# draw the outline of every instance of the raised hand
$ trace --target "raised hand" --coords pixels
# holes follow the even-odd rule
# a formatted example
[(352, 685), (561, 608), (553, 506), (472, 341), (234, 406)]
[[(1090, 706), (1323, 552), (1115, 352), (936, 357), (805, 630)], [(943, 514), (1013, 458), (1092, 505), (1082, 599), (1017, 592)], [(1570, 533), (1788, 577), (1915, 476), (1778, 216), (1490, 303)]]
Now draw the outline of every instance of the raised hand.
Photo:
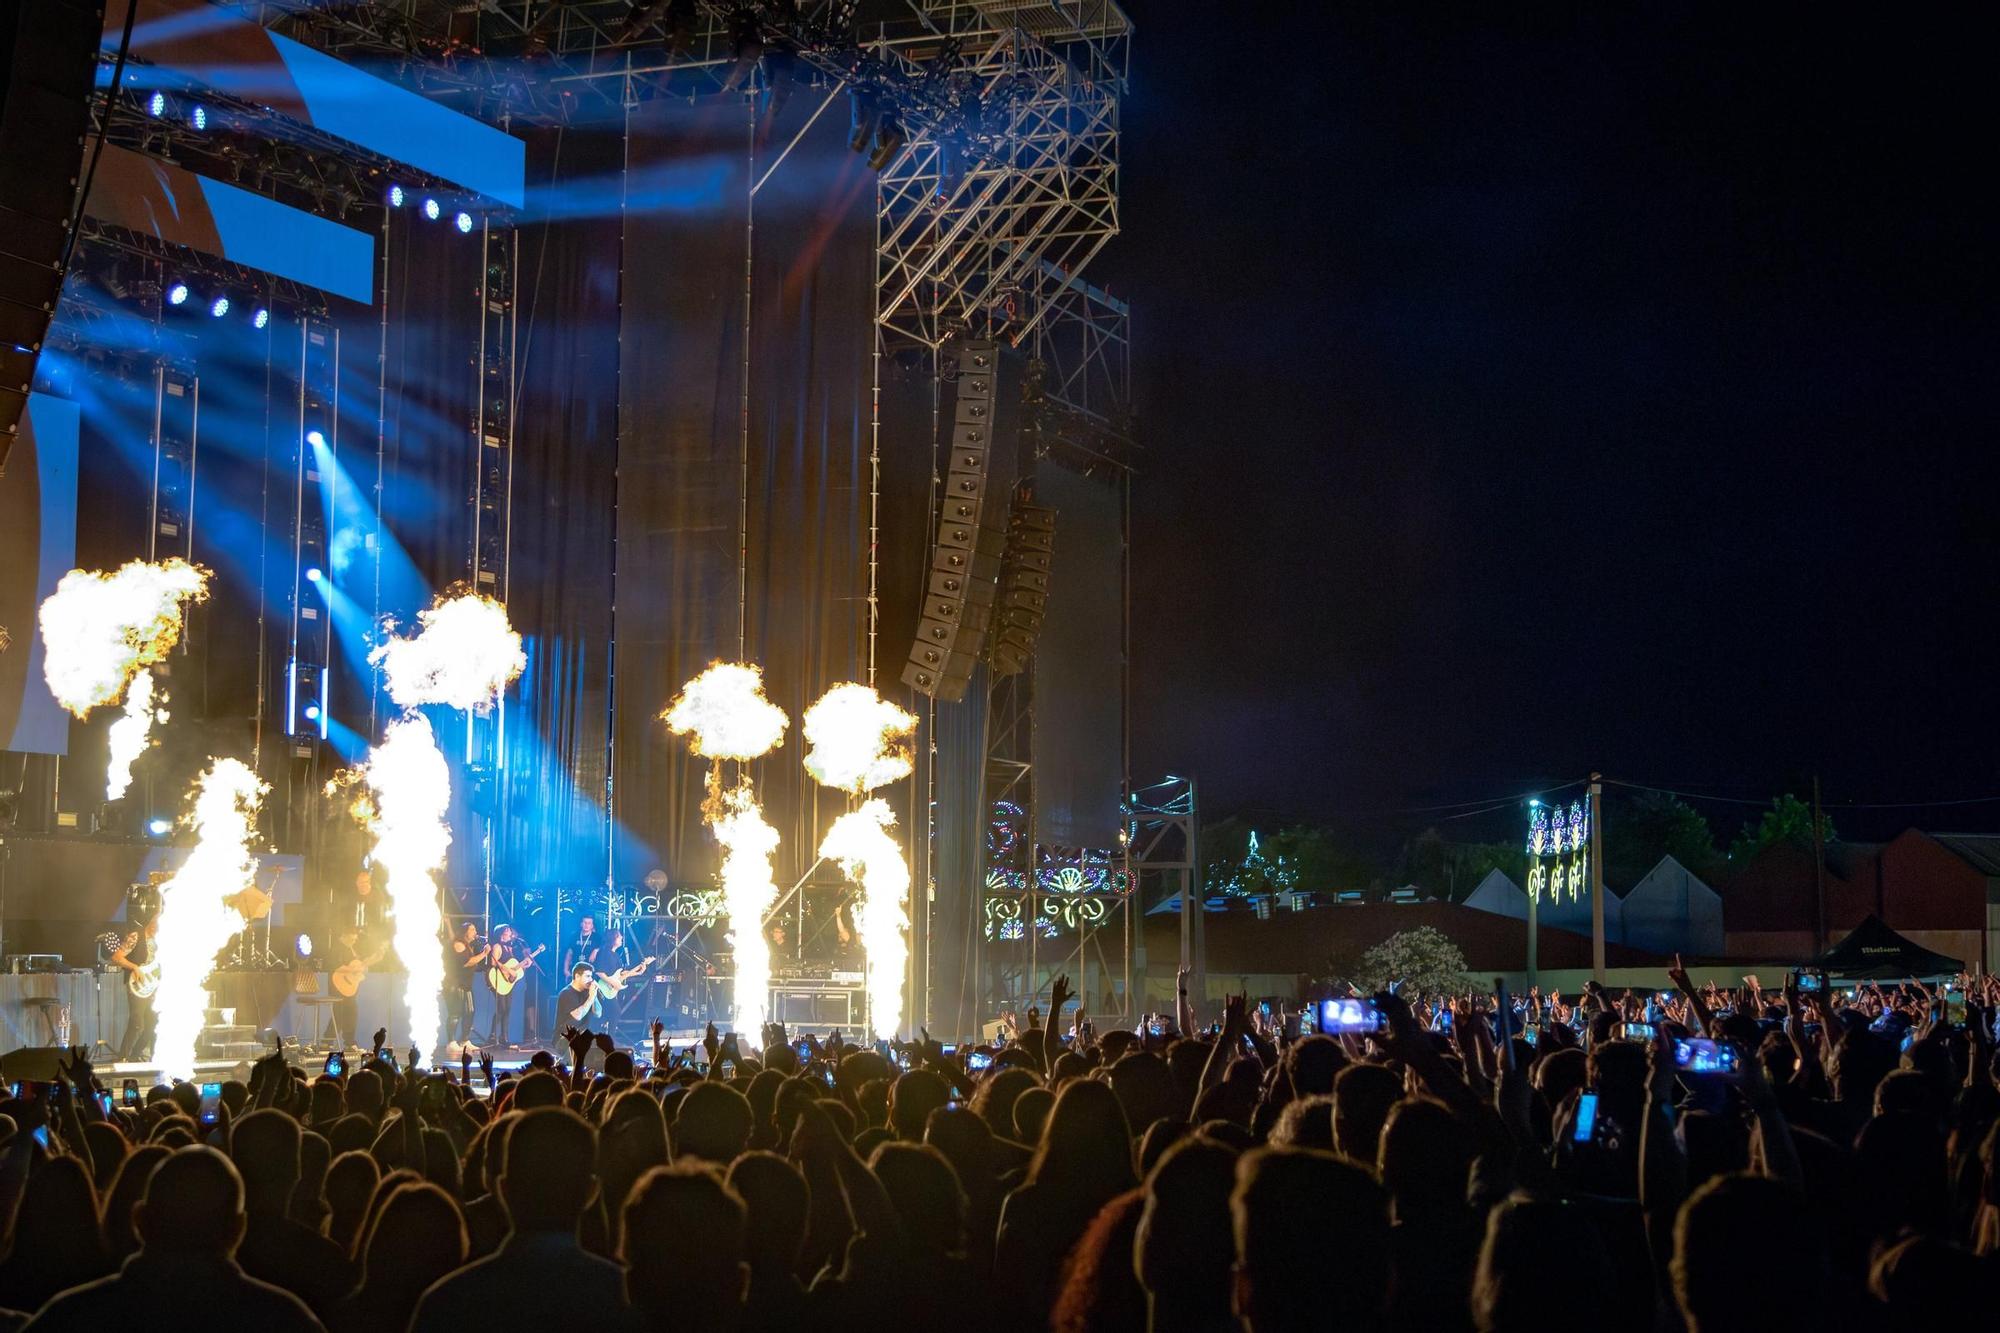
[(609, 1056), (615, 1049), (613, 1038), (609, 1032), (595, 1034), (595, 1043), (599, 1050)]
[(591, 1043), (592, 1035), (587, 1031), (579, 1031), (573, 1024), (563, 1029), (561, 1036), (565, 1044), (571, 1052), (575, 1061), (580, 1064)]
[(1072, 996), (1069, 990), (1069, 979), (1067, 974), (1060, 974), (1054, 979), (1049, 1014), (1049, 1022), (1052, 1029), (1056, 1024), (1063, 1008)]
[(662, 1039), (665, 1031), (665, 1026), (661, 1018), (655, 1017), (651, 1022), (649, 1032), (656, 1047)]
[(387, 1032), (385, 1027), (378, 1027), (373, 1034), (372, 1041), (371, 1055), (380, 1055), (386, 1045), (387, 1039)]
[(479, 1061), (482, 1074), (489, 1089), (494, 1087), (494, 1062), (490, 1051), (481, 1051)]
[(709, 1021), (706, 1025), (704, 1035), (701, 1043), (709, 1058), (712, 1063), (720, 1044), (720, 1037), (713, 1021)]
[(421, 1054), (414, 1044), (409, 1048), (406, 1069), (414, 1071), (419, 1067), (421, 1060)]

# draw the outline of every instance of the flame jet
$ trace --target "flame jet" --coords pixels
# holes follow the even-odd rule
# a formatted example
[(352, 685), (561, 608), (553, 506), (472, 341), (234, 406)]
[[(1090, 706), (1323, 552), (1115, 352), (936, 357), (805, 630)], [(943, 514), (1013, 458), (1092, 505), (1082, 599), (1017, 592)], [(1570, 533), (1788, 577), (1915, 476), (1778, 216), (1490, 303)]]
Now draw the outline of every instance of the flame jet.
[(208, 1000), (207, 984), (218, 953), (247, 923), (236, 905), (240, 893), (254, 884), (255, 857), (250, 848), (261, 799), (268, 788), (247, 765), (236, 759), (216, 759), (196, 784), (191, 819), (198, 840), (179, 870), (162, 887), (157, 933), (152, 948), (160, 972), (154, 1002), (157, 1020), (155, 1059), (167, 1077), (186, 1079), (193, 1077), (197, 1040), (203, 1027)]
[[(873, 798), (835, 822), (822, 841), (819, 855), (837, 861), (862, 890), (855, 911), (857, 929), (866, 953), (871, 1027), (879, 1039), (893, 1039), (901, 1028), (911, 874), (901, 848), (888, 832), (895, 819), (887, 802)], [(868, 686), (850, 682), (833, 686), (806, 712), (802, 729), (810, 747), (804, 766), (816, 781), (858, 796), (906, 776), (913, 770), (909, 740), (918, 720)]]
[(722, 850), (720, 875), (734, 964), (732, 1004), (738, 1031), (757, 1033), (767, 1018), (770, 969), (769, 945), (763, 933), (763, 919), (778, 897), (771, 864), (780, 836), (764, 817), (747, 776), (725, 791), (720, 768), (723, 760), (751, 761), (780, 746), (791, 719), (763, 695), (761, 670), (754, 665), (717, 662), (690, 681), (661, 715), (672, 733), (688, 737), (692, 753), (712, 760), (703, 815)]
[(381, 666), (390, 698), (406, 711), (389, 725), (359, 774), (369, 790), (354, 810), (374, 839), (371, 861), (384, 867), (395, 949), (406, 970), (405, 994), (413, 1043), (422, 1053), (436, 1050), (444, 975), (439, 939), (444, 924), (437, 876), (449, 847), (450, 771), (429, 721), (415, 710), (424, 705), (441, 705), (485, 714), (527, 664), (520, 638), (499, 601), (474, 593), (442, 596), (418, 617), (421, 630), (414, 636), (390, 639), (370, 653), (370, 662)]
[(111, 728), (106, 800), (118, 800), (129, 787), (132, 763), (145, 751), (153, 726), (168, 719), (164, 709), (155, 706), (155, 681), (147, 668), (164, 660), (185, 629), (185, 605), (205, 599), (209, 573), (177, 557), (161, 562), (132, 561), (109, 574), (78, 569), (68, 572), (38, 610), (38, 620), (44, 646), (44, 675), (52, 695), (68, 712), (82, 720), (97, 707), (126, 698), (125, 715)]

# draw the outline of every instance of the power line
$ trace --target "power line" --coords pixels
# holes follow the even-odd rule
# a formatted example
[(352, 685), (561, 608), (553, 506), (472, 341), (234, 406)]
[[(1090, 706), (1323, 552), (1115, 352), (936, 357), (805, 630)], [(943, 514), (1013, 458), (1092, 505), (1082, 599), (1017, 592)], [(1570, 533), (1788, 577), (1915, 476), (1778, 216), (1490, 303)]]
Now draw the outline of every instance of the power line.
[[(1925, 809), (2000, 803), (2000, 795), (1984, 797), (1886, 803), (1880, 802), (1821, 802), (1823, 809), (1889, 810), (1894, 809)], [(1774, 798), (1754, 799), (1688, 791), (1605, 777), (1605, 784), (1669, 795), (1685, 799), (1759, 807), (1767, 807)]]

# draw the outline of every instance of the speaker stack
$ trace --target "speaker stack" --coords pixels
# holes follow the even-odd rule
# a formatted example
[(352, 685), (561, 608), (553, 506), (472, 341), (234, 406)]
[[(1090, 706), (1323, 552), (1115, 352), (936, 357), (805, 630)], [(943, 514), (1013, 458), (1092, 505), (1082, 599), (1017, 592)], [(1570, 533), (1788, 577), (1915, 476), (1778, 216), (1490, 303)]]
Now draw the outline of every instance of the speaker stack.
[(990, 520), (997, 503), (989, 497), (999, 378), (999, 350), (993, 342), (971, 342), (960, 345), (951, 445), (939, 523), (917, 635), (902, 679), (925, 696), (950, 702), (963, 698), (992, 626), (1005, 536)]
[(0, 6), (0, 133), (0, 469), (4, 467), (26, 405), (37, 359), (57, 305), (89, 125), (89, 99), (102, 29), (102, 6), (75, 0), (13, 0)]
[(1047, 607), (1054, 542), (1055, 509), (1018, 503), (1011, 513), (1003, 557), (998, 608), (990, 651), (990, 662), (996, 675), (1010, 675), (1024, 671), (1031, 660)]

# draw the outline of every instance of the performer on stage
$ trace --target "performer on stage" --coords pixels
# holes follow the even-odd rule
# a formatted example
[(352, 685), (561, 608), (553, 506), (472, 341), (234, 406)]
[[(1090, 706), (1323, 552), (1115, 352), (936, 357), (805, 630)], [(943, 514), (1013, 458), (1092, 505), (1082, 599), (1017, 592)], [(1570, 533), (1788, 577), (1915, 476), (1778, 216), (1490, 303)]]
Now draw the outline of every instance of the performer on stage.
[(554, 1010), (552, 1032), (561, 1033), (565, 1027), (594, 1028), (601, 1024), (605, 1013), (602, 992), (590, 964), (578, 962), (571, 968), (569, 985), (558, 992)]
[(487, 971), (488, 985), (494, 996), (494, 1023), (488, 1040), (495, 1045), (508, 1045), (515, 983), (495, 984), (493, 974), (511, 960), (526, 963), (528, 959), (512, 926), (503, 924), (497, 928), (488, 946)]
[[(337, 928), (335, 935), (336, 943), (325, 962), (330, 972), (358, 964), (362, 974), (376, 959), (364, 957), (360, 951), (360, 929), (355, 923), (344, 923)], [(336, 989), (334, 1003), (330, 1006), (333, 1020), (344, 1045), (357, 1045), (358, 998), (341, 997)]]
[(475, 1003), (473, 981), (490, 956), (490, 949), (480, 941), (477, 922), (467, 920), (458, 936), (445, 939), (445, 958), (447, 1038), (453, 1045), (462, 1045), (472, 1038)]
[(599, 958), (591, 964), (595, 969), (603, 971), (616, 971), (630, 968), (634, 961), (634, 952), (628, 943), (622, 930), (614, 928), (608, 932), (607, 942), (599, 953)]
[(594, 916), (584, 915), (578, 924), (578, 932), (565, 951), (563, 961), (565, 973), (570, 972), (578, 962), (586, 964), (594, 970), (600, 966), (601, 943), (596, 934)]
[[(119, 1047), (119, 1060), (124, 1061), (150, 1059), (157, 1023), (153, 997), (128, 993), (129, 1014), (126, 1030)], [(154, 960), (154, 942), (158, 927), (158, 918), (155, 914), (142, 927), (127, 933), (111, 956), (111, 962), (127, 974), (128, 990), (133, 979), (145, 974)]]

